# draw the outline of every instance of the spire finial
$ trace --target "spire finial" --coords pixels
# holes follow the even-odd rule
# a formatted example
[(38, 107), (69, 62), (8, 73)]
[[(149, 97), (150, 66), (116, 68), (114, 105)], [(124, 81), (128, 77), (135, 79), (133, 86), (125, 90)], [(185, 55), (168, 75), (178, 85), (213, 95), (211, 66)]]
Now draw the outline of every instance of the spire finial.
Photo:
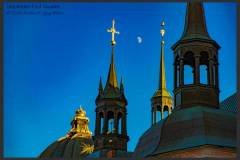
[(161, 43), (161, 53), (160, 66), (160, 70), (159, 85), (159, 90), (165, 89), (166, 88), (166, 84), (165, 71), (164, 56), (164, 42), (165, 28), (164, 30), (165, 23), (163, 20), (161, 23), (161, 28), (160, 33), (162, 38)]
[(112, 28), (107, 30), (107, 31), (112, 33), (112, 47), (111, 60), (108, 76), (107, 82), (105, 88), (109, 88), (110, 86), (115, 88), (119, 87), (118, 86), (116, 74), (114, 62), (114, 47), (113, 47), (116, 43), (114, 37), (115, 34), (117, 34), (115, 33), (120, 34), (117, 30), (116, 32), (115, 26), (115, 22), (113, 19), (112, 24)]
[(162, 43), (164, 43), (164, 41), (165, 29), (164, 30), (165, 22), (163, 21), (162, 20), (161, 25), (162, 29), (160, 31), (162, 39)]
[(113, 47), (116, 43), (115, 38), (115, 34), (120, 34), (120, 32), (116, 30), (115, 25), (115, 21), (113, 18), (112, 23), (112, 27), (106, 31), (109, 32), (110, 32), (112, 36), (111, 43), (111, 44)]
[(84, 138), (91, 138), (92, 134), (88, 127), (89, 122), (89, 118), (86, 116), (86, 112), (83, 108), (81, 104), (80, 107), (80, 108), (76, 110), (75, 115), (72, 121), (71, 122), (72, 127), (71, 129), (66, 136), (65, 136), (57, 140), (60, 141), (64, 139), (69, 138), (71, 139), (79, 137)]

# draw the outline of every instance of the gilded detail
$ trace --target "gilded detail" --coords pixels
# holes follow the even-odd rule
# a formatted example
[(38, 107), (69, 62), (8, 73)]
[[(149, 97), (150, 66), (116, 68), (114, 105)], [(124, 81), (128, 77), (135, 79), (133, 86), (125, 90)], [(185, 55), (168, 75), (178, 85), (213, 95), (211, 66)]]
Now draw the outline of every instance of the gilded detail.
[(75, 115), (71, 123), (72, 127), (68, 134), (64, 137), (61, 138), (57, 141), (60, 141), (66, 138), (70, 138), (71, 139), (79, 137), (84, 138), (90, 138), (92, 137), (92, 133), (90, 131), (88, 127), (89, 122), (89, 118), (87, 116), (86, 118), (86, 113), (81, 106), (75, 113)]
[(115, 38), (115, 34), (120, 34), (120, 32), (116, 30), (115, 25), (115, 21), (113, 18), (112, 23), (112, 27), (106, 31), (109, 32), (110, 32), (112, 36), (111, 44), (114, 45), (116, 44)]

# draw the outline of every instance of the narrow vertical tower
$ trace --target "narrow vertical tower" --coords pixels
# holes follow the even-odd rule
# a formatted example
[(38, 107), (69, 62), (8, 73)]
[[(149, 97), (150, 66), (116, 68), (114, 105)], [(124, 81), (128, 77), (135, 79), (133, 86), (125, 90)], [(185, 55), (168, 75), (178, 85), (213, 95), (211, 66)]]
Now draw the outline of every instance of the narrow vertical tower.
[[(172, 46), (174, 53), (174, 103), (176, 108), (183, 108), (197, 106), (204, 106), (209, 107), (218, 108), (219, 104), (219, 95), (218, 72), (218, 51), (220, 47), (215, 41), (211, 39), (207, 31), (205, 19), (204, 10), (202, 2), (188, 2), (185, 20), (185, 25), (183, 34), (180, 40)], [(190, 69), (190, 73), (186, 72)]]
[(123, 85), (122, 80), (119, 89), (117, 78), (114, 61), (114, 48), (116, 44), (115, 38), (115, 34), (120, 34), (115, 28), (115, 22), (113, 19), (111, 28), (106, 30), (112, 34), (111, 46), (112, 50), (111, 55), (111, 60), (108, 75), (107, 81), (105, 86), (103, 90), (101, 78), (99, 85), (99, 92), (95, 102), (96, 102), (96, 111), (95, 109), (96, 115), (95, 135), (94, 137), (95, 151), (101, 150), (105, 150), (110, 157), (116, 156), (117, 150), (127, 151), (127, 143), (129, 139), (127, 135), (127, 128), (126, 124), (127, 118), (127, 108), (126, 110), (127, 101), (124, 94)]
[[(166, 87), (166, 78), (165, 73), (164, 54), (164, 37), (165, 31), (164, 27), (165, 25), (164, 20), (161, 24), (162, 29), (160, 31), (162, 40), (161, 41), (161, 48), (160, 65), (159, 82), (159, 86), (157, 90), (151, 99), (152, 109), (151, 111), (152, 125), (156, 123), (159, 119), (163, 119), (164, 117), (164, 111), (167, 111), (169, 116), (172, 110), (172, 98)], [(157, 114), (159, 111), (160, 115), (161, 118), (157, 119)]]

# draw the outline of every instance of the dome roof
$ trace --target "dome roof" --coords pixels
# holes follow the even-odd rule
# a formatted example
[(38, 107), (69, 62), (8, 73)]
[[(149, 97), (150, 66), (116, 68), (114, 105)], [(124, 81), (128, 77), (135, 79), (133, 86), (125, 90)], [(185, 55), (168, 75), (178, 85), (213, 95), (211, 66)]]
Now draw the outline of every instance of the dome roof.
[(92, 152), (93, 148), (93, 140), (90, 138), (85, 138), (78, 137), (71, 139), (72, 138), (67, 138), (56, 141), (50, 145), (43, 151), (39, 157), (42, 158), (82, 158), (86, 156)]
[(202, 106), (196, 106), (191, 108), (181, 109), (177, 109), (173, 110), (172, 114), (158, 123), (154, 125), (145, 132), (141, 137), (138, 143), (134, 152), (133, 156), (138, 157), (145, 157), (163, 153), (178, 150), (205, 145), (205, 144), (226, 147), (236, 147), (236, 114), (234, 113), (228, 112), (222, 109), (215, 109)]
[(89, 130), (88, 126), (89, 120), (87, 116), (86, 118), (86, 113), (81, 106), (76, 112), (74, 117), (71, 123), (72, 127), (68, 134), (65, 136), (59, 139), (50, 145), (43, 151), (39, 157), (42, 158), (81, 158), (93, 152), (94, 148), (92, 137), (92, 133)]
[(170, 98), (171, 99), (172, 98), (171, 95), (167, 90), (168, 89), (162, 88), (164, 89), (158, 90), (154, 93), (153, 98), (156, 97), (161, 97), (159, 96)]

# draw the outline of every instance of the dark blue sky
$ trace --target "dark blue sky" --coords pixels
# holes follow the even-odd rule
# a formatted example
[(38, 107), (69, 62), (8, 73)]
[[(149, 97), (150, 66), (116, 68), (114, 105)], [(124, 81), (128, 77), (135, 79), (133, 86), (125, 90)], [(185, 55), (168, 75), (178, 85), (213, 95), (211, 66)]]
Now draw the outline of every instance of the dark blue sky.
[[(5, 3), (4, 18), (4, 157), (36, 157), (51, 143), (66, 134), (70, 128), (70, 122), (74, 115), (75, 110), (82, 104), (90, 120), (90, 129), (94, 133), (95, 117), (95, 101), (98, 91), (99, 78), (101, 75), (105, 85), (109, 67), (111, 50), (110, 45), (111, 35), (105, 31), (110, 27), (113, 17), (116, 21), (116, 27), (120, 32), (116, 39), (115, 60), (118, 81), (123, 76), (126, 97), (129, 103), (127, 107), (128, 111), (128, 134), (131, 138), (127, 146), (130, 151), (134, 150), (139, 137), (144, 131), (150, 127), (150, 99), (157, 87), (158, 82), (160, 47), (160, 22), (164, 19), (166, 24), (165, 47), (165, 59), (167, 83), (167, 87), (172, 93), (173, 87), (173, 53), (170, 48), (182, 35), (184, 24), (186, 3), (79, 3), (53, 3), (61, 6), (56, 9), (33, 9), (29, 8), (21, 9), (9, 9), (9, 4)], [(208, 31), (210, 35), (221, 47), (219, 52), (220, 100), (228, 97), (236, 91), (236, 4), (232, 3), (204, 3)], [(50, 12), (55, 10), (63, 13), (55, 15), (42, 15), (45, 11)], [(20, 14), (19, 11), (40, 11), (40, 14), (32, 15), (28, 13)], [(143, 40), (142, 44), (137, 43), (137, 36), (141, 36)]]

